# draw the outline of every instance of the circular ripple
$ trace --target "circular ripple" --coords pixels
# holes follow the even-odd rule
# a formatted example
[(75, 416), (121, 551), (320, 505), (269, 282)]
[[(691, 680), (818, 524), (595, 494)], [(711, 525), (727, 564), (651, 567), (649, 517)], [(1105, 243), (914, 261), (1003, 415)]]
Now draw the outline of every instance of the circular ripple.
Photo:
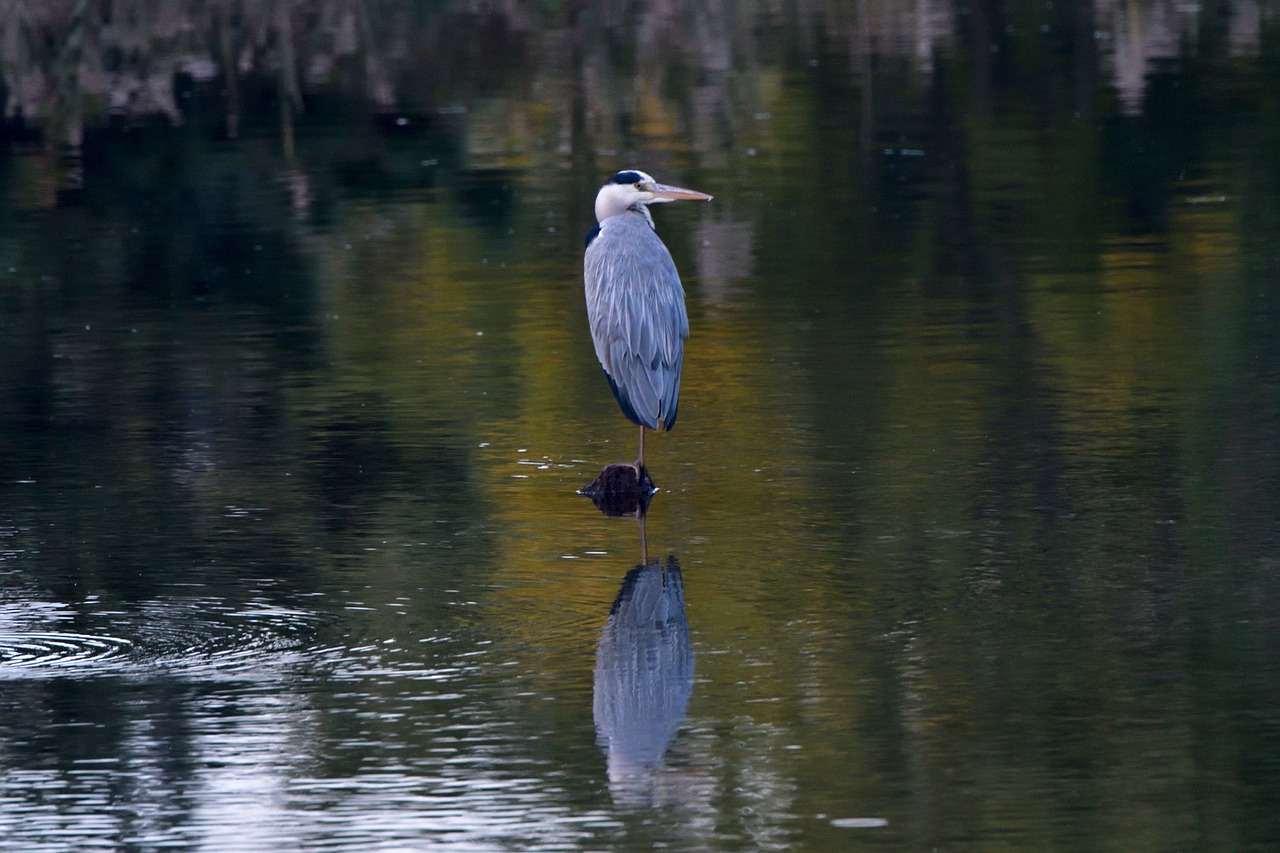
[(69, 667), (98, 662), (130, 651), (134, 644), (127, 639), (111, 636), (92, 635), (64, 632), (0, 632), (0, 665), (20, 667)]
[(128, 610), (98, 610), (36, 600), (0, 600), (0, 680), (48, 676), (169, 672), (198, 677), (203, 675), (255, 677), (275, 673), (303, 659), (319, 622), (317, 616), (309, 611), (279, 606), (258, 597), (234, 602), (215, 596), (181, 595), (160, 597)]

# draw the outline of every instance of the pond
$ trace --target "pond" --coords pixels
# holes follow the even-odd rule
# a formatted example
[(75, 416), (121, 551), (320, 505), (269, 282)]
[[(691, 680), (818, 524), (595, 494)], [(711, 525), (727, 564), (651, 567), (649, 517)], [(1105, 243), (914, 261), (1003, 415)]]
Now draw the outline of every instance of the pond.
[[(1280, 832), (1280, 109), (1280, 10), (1268, 3), (638, 4), (319, 2), (285, 5), (183, 2), (44, 5), (0, 17), (6, 119), (0, 137), (0, 845), (18, 851), (282, 850), (1275, 850)], [(655, 208), (654, 219), (682, 274), (690, 322), (677, 427), (647, 436), (644, 458), (659, 490), (641, 517), (606, 515), (579, 492), (608, 464), (635, 459), (636, 428), (619, 411), (593, 352), (583, 301), (582, 248), (599, 185), (628, 166), (716, 198)]]

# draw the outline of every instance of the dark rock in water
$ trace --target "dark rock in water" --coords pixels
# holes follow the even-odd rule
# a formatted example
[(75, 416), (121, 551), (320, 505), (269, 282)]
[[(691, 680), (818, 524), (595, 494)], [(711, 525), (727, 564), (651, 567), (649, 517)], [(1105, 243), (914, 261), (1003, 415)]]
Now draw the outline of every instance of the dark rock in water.
[(601, 511), (608, 515), (634, 515), (646, 511), (655, 489), (646, 469), (625, 463), (613, 463), (605, 467), (594, 481), (578, 492), (590, 498)]
[(645, 467), (629, 463), (613, 463), (606, 466), (592, 483), (581, 490), (582, 494), (589, 496), (607, 493), (630, 494), (643, 492), (651, 496), (655, 488)]

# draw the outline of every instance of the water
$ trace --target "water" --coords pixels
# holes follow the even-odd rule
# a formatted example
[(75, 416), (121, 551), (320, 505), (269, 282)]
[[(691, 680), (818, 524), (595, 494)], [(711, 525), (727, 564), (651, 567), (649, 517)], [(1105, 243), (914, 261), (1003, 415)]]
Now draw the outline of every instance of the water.
[[(755, 11), (513, 5), (496, 13), (385, 4), (317, 4), (313, 17), (173, 6), (152, 26), (97, 9), (45, 10), (54, 40), (34, 39), (34, 18), (3, 15), (5, 57), (11, 113), (0, 147), (0, 850), (1273, 850), (1280, 838), (1274, 806), (1279, 785), (1280, 351), (1275, 333), (1280, 183), (1273, 10), (1265, 4), (990, 4)], [(607, 517), (577, 492), (607, 464), (634, 458), (635, 429), (621, 417), (594, 360), (581, 299), (581, 245), (597, 184), (624, 165), (716, 195), (711, 205), (665, 205), (655, 217), (685, 279), (691, 325), (678, 426), (645, 446), (658, 491), (644, 520)]]

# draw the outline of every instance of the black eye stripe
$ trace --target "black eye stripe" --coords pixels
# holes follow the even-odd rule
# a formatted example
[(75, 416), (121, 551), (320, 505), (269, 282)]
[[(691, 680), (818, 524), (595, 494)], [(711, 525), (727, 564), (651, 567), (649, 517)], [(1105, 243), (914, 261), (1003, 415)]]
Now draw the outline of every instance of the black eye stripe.
[(623, 171), (616, 174), (609, 179), (608, 183), (621, 184), (638, 184), (643, 182), (644, 178), (640, 173), (633, 171)]

